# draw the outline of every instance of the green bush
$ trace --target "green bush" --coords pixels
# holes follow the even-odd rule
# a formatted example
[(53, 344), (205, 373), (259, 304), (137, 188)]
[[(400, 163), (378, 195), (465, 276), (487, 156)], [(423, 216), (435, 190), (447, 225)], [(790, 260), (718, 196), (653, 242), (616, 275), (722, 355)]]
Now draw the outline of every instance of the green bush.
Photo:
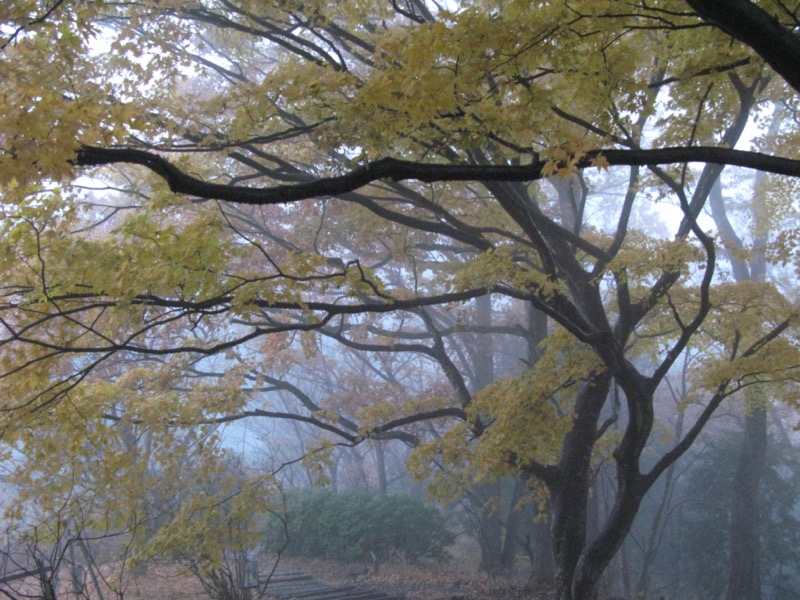
[(298, 489), (287, 491), (285, 498), (285, 514), (272, 514), (266, 524), (266, 546), (268, 551), (284, 550), (287, 554), (344, 560), (365, 559), (371, 551), (380, 559), (398, 555), (412, 560), (424, 557), (442, 559), (446, 557), (445, 548), (454, 542), (454, 536), (447, 528), (438, 510), (406, 496), (374, 496), (365, 492), (350, 492), (339, 494), (323, 489)]

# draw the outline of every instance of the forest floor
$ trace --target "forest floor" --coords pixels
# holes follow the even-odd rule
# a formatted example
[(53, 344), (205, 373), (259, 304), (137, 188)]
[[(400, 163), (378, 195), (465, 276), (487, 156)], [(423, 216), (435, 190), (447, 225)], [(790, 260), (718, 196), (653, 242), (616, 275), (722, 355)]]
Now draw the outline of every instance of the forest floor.
[(544, 589), (535, 590), (525, 587), (525, 579), (494, 578), (478, 572), (474, 567), (456, 559), (442, 563), (430, 562), (408, 562), (401, 559), (380, 563), (376, 571), (371, 565), (312, 559), (284, 558), (280, 562), (279, 571), (294, 571), (306, 573), (325, 583), (336, 585), (350, 584), (357, 582), (388, 594), (394, 594), (411, 600), (550, 600), (553, 596)]
[[(472, 562), (455, 558), (443, 563), (429, 562), (410, 562), (400, 559), (382, 562), (376, 571), (371, 565), (324, 560), (289, 557), (285, 557), (280, 560), (277, 572), (299, 572), (312, 576), (320, 582), (332, 585), (344, 585), (357, 583), (383, 593), (400, 596), (408, 600), (552, 600), (553, 596), (546, 590), (526, 589), (524, 576), (514, 580), (507, 578), (495, 578), (479, 573)], [(204, 600), (209, 598), (195, 578), (172, 565), (152, 565), (145, 575), (132, 578), (126, 587), (125, 600)]]

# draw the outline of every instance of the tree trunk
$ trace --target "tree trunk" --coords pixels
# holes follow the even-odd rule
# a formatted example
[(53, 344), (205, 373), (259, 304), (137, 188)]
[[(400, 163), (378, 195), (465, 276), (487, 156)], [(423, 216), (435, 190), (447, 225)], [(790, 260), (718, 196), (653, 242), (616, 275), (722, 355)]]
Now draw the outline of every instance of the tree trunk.
[(579, 600), (572, 592), (573, 581), (579, 561), (586, 545), (587, 509), (591, 470), (591, 457), (596, 439), (598, 420), (610, 388), (610, 376), (604, 372), (593, 375), (583, 386), (576, 399), (573, 427), (565, 436), (558, 468), (562, 476), (556, 484), (549, 487), (553, 515), (552, 532), (554, 559), (556, 570), (555, 584), (560, 600)]
[(388, 492), (388, 484), (385, 463), (385, 455), (384, 442), (381, 440), (373, 440), (372, 444), (375, 451), (376, 461), (376, 467), (378, 479), (379, 495), (386, 496)]
[(52, 579), (54, 576), (54, 572), (52, 568), (48, 568), (38, 557), (35, 561), (38, 573), (39, 581), (42, 593), (43, 600), (56, 600), (55, 590), (52, 584)]
[(542, 519), (533, 522), (528, 535), (527, 550), (531, 565), (531, 571), (530, 582), (533, 588), (543, 583), (552, 584), (555, 577), (554, 555), (552, 545), (552, 539), (550, 529), (550, 517), (546, 520)]
[[(654, 481), (653, 477), (644, 477), (640, 471), (640, 457), (651, 431), (654, 419), (652, 389), (648, 389), (645, 379), (633, 370), (629, 370), (616, 380), (624, 392), (628, 409), (628, 419), (622, 439), (614, 452), (616, 467), (616, 484), (614, 504), (599, 532), (589, 544), (584, 543), (575, 563), (564, 563), (562, 576), (557, 579), (561, 600), (593, 600), (602, 575), (620, 548), (629, 531), (638, 512), (643, 496)], [(589, 392), (576, 403), (577, 415), (573, 431), (582, 431), (581, 441), (574, 441), (564, 446), (589, 443), (592, 447), (598, 434), (597, 425), (599, 414), (610, 387), (610, 376), (601, 374), (594, 377), (594, 381), (588, 382)], [(577, 465), (570, 471), (564, 469), (563, 474), (585, 472), (585, 486), (589, 483), (591, 447), (585, 451), (586, 471), (577, 471)], [(594, 426), (591, 430), (587, 424), (582, 423), (583, 418), (594, 418)], [(567, 590), (566, 569), (572, 567), (572, 576)], [(584, 492), (583, 536), (586, 531), (585, 519), (586, 493)], [(588, 417), (583, 417), (583, 408), (589, 408)]]
[[(471, 492), (471, 500), (476, 521), (478, 540), (481, 553), (479, 569), (491, 575), (499, 575), (505, 571), (502, 562), (503, 539), (502, 522), (500, 514), (500, 484), (496, 482), (476, 485)], [(483, 336), (474, 340), (471, 352), (472, 369), (473, 373), (472, 386), (474, 392), (478, 392), (493, 382), (495, 378), (494, 359), (492, 336)], [(475, 303), (474, 322), (481, 327), (491, 327), (493, 319), (493, 312), (490, 294), (476, 298)]]
[[(759, 566), (761, 543), (759, 532), (760, 520), (758, 497), (760, 484), (764, 474), (767, 437), (767, 423), (765, 406), (748, 395), (748, 411), (745, 417), (742, 447), (731, 493), (730, 524), (730, 555), (727, 600), (761, 600), (760, 564)], [(756, 172), (754, 183), (754, 196), (751, 200), (756, 221), (756, 229), (762, 232), (753, 239), (753, 250), (746, 261), (734, 252), (728, 251), (734, 277), (737, 282), (752, 281), (764, 282), (766, 275), (766, 262), (764, 254), (769, 229), (763, 221), (763, 211), (756, 209), (763, 173)], [(745, 248), (742, 240), (738, 237), (727, 217), (726, 206), (722, 193), (721, 184), (717, 181), (709, 196), (712, 215), (728, 248), (741, 251)], [(782, 111), (776, 111), (769, 132), (771, 136), (777, 134), (782, 118)]]
[(505, 532), (501, 557), (502, 570), (510, 574), (514, 573), (517, 553), (527, 538), (532, 522), (531, 511), (516, 506), (526, 493), (527, 485), (522, 478), (514, 478), (504, 528)]
[[(341, 450), (338, 450), (328, 466), (328, 471), (330, 482), (330, 487), (334, 494), (339, 493), (339, 486), (338, 473), (341, 456)], [(304, 469), (310, 482), (310, 487), (314, 487), (315, 483), (313, 473), (308, 469)]]
[[(620, 487), (614, 507), (602, 531), (582, 554), (574, 572), (570, 596), (561, 595), (562, 600), (593, 600), (596, 596), (596, 589), (604, 572), (620, 548), (631, 527), (638, 512), (643, 494), (635, 488), (638, 487), (636, 482), (632, 481)], [(626, 489), (631, 486), (635, 489)]]
[[(667, 469), (664, 479), (664, 485), (660, 499), (650, 525), (649, 535), (642, 552), (642, 562), (637, 587), (637, 595), (643, 598), (647, 597), (651, 568), (657, 555), (669, 513), (669, 509), (674, 489), (676, 464), (675, 462)], [(684, 411), (679, 410), (673, 439), (681, 439), (683, 433)]]
[(630, 597), (632, 588), (630, 568), (627, 545), (623, 544), (620, 550), (620, 576), (623, 593), (625, 597)]
[(474, 486), (471, 493), (478, 537), (478, 541), (481, 554), (479, 567), (481, 571), (493, 576), (504, 574), (504, 569), (502, 563), (502, 521), (500, 517), (500, 487), (498, 483), (487, 483)]
[(765, 460), (767, 440), (767, 426), (766, 411), (763, 406), (756, 406), (746, 415), (741, 455), (733, 483), (730, 518), (730, 566), (727, 600), (760, 600), (762, 596), (760, 574), (760, 514), (759, 491), (765, 468)]

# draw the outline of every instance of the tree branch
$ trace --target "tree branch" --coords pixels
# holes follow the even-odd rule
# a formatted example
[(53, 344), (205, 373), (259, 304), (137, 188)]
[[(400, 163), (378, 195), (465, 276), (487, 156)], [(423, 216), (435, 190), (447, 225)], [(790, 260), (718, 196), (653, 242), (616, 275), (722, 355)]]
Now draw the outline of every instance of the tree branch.
[(797, 91), (800, 92), (800, 39), (755, 3), (749, 0), (686, 0), (702, 19), (719, 27), (741, 42), (753, 49), (758, 54)]
[[(416, 180), (424, 182), (459, 181), (532, 181), (542, 179), (546, 161), (537, 160), (530, 165), (495, 165), (441, 164), (421, 163), (391, 158), (377, 160), (339, 176), (317, 179), (302, 183), (261, 188), (235, 186), (206, 182), (185, 173), (161, 156), (147, 151), (123, 148), (104, 148), (85, 146), (77, 151), (73, 164), (77, 166), (98, 166), (123, 163), (137, 164), (148, 168), (166, 181), (171, 191), (204, 199), (259, 205), (280, 204), (327, 196), (337, 196), (351, 192), (381, 179), (400, 180)], [(601, 156), (612, 166), (655, 165), (694, 162), (738, 166), (786, 176), (800, 177), (800, 161), (761, 153), (716, 147), (673, 147), (647, 150), (592, 150), (576, 163), (578, 170), (591, 167), (594, 160)]]

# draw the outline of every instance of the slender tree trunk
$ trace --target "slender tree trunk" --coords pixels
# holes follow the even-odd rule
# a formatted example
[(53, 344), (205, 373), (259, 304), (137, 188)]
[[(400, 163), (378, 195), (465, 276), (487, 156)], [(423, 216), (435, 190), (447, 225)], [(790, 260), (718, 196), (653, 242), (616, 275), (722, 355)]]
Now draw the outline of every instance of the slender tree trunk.
[(38, 573), (43, 600), (56, 600), (56, 596), (54, 588), (52, 584), (53, 570), (47, 568), (41, 559), (36, 558), (35, 561)]
[(531, 566), (531, 573), (530, 582), (533, 587), (543, 583), (552, 584), (555, 577), (554, 555), (552, 545), (552, 538), (550, 528), (550, 519), (535, 521), (532, 525), (528, 537), (527, 550), (530, 558)]
[[(493, 382), (495, 378), (494, 355), (492, 336), (483, 336), (475, 340), (475, 346), (472, 351), (473, 389), (476, 393)], [(493, 319), (491, 299), (490, 294), (476, 298), (475, 303), (475, 324), (484, 327), (491, 327)]]
[(388, 484), (386, 472), (384, 442), (381, 440), (373, 440), (372, 444), (375, 451), (376, 461), (376, 466), (378, 478), (379, 492), (380, 496), (386, 496), (388, 492)]
[[(766, 466), (767, 421), (765, 407), (757, 401), (745, 416), (744, 433), (741, 452), (731, 496), (730, 533), (730, 558), (727, 600), (761, 600), (761, 589), (759, 559), (761, 549), (758, 495)], [(759, 197), (762, 192), (764, 173), (756, 172), (754, 176), (754, 192), (750, 202), (754, 217), (752, 249), (746, 259), (736, 252), (744, 250), (745, 245), (729, 220), (720, 182), (716, 182), (709, 196), (711, 212), (728, 252), (734, 277), (737, 282), (766, 280), (767, 270), (764, 250), (769, 240), (770, 226)], [(775, 111), (767, 133), (770, 138), (779, 133), (785, 110), (779, 107)]]
[(487, 483), (473, 487), (471, 494), (473, 499), (479, 546), (481, 553), (479, 569), (492, 576), (503, 574), (502, 557), (502, 522), (499, 512), (499, 502), (500, 496), (499, 483)]
[[(553, 498), (551, 497), (547, 521), (541, 520), (532, 524), (529, 536), (529, 553), (531, 561), (531, 583), (536, 584), (545, 582), (552, 583), (556, 577), (555, 549), (553, 545), (554, 533), (554, 523)], [(528, 325), (528, 353), (527, 360), (529, 368), (533, 367), (541, 356), (540, 344), (548, 337), (548, 324), (547, 315), (528, 304), (527, 309)], [(537, 511), (532, 511), (532, 518), (537, 518)], [(553, 489), (549, 490), (552, 496)]]
[(765, 468), (765, 460), (767, 440), (767, 426), (766, 411), (763, 406), (753, 407), (745, 417), (744, 435), (741, 454), (734, 480), (730, 516), (730, 567), (727, 600), (760, 600), (762, 596), (760, 573), (761, 542), (760, 537), (760, 508), (759, 491)]
[(527, 486), (524, 480), (516, 477), (513, 481), (513, 487), (509, 501), (509, 506), (504, 526), (505, 533), (501, 555), (501, 564), (503, 571), (511, 575), (514, 571), (517, 554), (530, 529), (531, 524), (530, 512), (516, 506), (526, 492)]
[[(330, 487), (334, 494), (339, 494), (339, 480), (338, 476), (339, 466), (341, 459), (341, 449), (339, 449), (335, 452), (335, 456), (328, 466), (328, 470), (330, 482)], [(314, 487), (314, 477), (309, 469), (304, 469), (310, 482), (310, 487)]]
[[(481, 555), (479, 568), (487, 574), (496, 575), (501, 571), (502, 534), (501, 523), (499, 516), (499, 483), (487, 483), (475, 486), (473, 493), (478, 538)], [(493, 382), (495, 375), (492, 343), (476, 339), (472, 349), (473, 390), (477, 392)], [(492, 312), (491, 295), (476, 297), (474, 318), (476, 325), (490, 327), (492, 323)]]
[[(649, 535), (642, 553), (642, 564), (637, 585), (637, 595), (643, 598), (647, 597), (650, 574), (650, 570), (656, 558), (660, 545), (662, 536), (668, 515), (668, 511), (674, 489), (676, 464), (674, 463), (667, 469), (664, 479), (664, 485), (660, 500), (657, 506), (655, 514), (652, 519)], [(683, 431), (684, 411), (678, 411), (678, 417), (675, 429), (674, 439), (681, 439)]]
[[(480, 569), (491, 575), (499, 575), (505, 572), (503, 561), (503, 524), (500, 512), (500, 484), (495, 482), (474, 486), (471, 496), (476, 519), (479, 545), (481, 553)], [(474, 340), (471, 351), (472, 371), (473, 371), (472, 386), (474, 392), (478, 392), (493, 382), (495, 378), (493, 336), (483, 336)], [(474, 322), (483, 327), (491, 327), (493, 319), (493, 311), (490, 294), (476, 298), (475, 303)]]
[(95, 597), (99, 600), (105, 600), (105, 595), (98, 579), (97, 570), (97, 565), (90, 552), (89, 548), (83, 538), (79, 538), (78, 542), (81, 550), (84, 556), (84, 559), (87, 566), (87, 570), (95, 592)]
[(630, 597), (632, 588), (631, 581), (631, 577), (629, 559), (627, 545), (623, 544), (620, 550), (620, 574), (623, 593), (625, 597)]
[(82, 570), (76, 559), (74, 543), (70, 543), (68, 548), (69, 566), (72, 592), (76, 598), (82, 595), (84, 588), (84, 580)]

